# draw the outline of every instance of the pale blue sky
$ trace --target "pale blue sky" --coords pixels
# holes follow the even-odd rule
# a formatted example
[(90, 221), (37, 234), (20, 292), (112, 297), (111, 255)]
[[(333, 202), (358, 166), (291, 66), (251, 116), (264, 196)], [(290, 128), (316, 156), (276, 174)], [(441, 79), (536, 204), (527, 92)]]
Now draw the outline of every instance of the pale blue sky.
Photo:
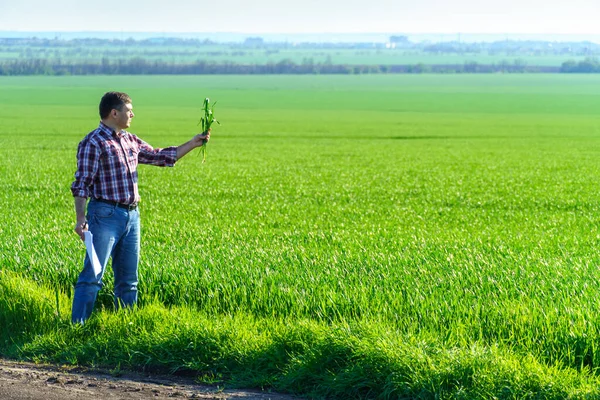
[(191, 1), (175, 0), (121, 0), (113, 1), (63, 0), (0, 0), (0, 31), (67, 31), (196, 32), (279, 33), (330, 33), (349, 32), (428, 33), (525, 33), (600, 34), (600, 0), (574, 0), (554, 2), (550, 0), (321, 0), (252, 0), (248, 1), (232, 0)]

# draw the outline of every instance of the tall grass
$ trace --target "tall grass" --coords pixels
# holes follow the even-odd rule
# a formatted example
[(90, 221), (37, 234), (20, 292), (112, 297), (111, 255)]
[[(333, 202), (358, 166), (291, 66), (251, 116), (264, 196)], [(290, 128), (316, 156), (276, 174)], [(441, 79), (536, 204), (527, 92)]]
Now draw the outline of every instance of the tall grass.
[[(68, 189), (75, 166), (74, 149), (83, 135), (93, 128), (95, 105), (109, 78), (0, 79), (0, 174), (0, 206), (11, 211), (0, 217), (0, 266), (51, 294), (39, 299), (48, 309), (26, 306), (31, 315), (47, 315), (37, 323), (10, 353), (37, 359), (98, 365), (196, 371), (205, 378), (332, 398), (491, 398), (580, 398), (597, 395), (599, 279), (598, 232), (599, 132), (597, 77), (530, 76), (326, 77), (242, 77), (118, 78), (113, 82), (132, 95), (137, 114), (131, 129), (156, 146), (177, 144), (192, 137), (202, 96), (219, 98), (220, 118), (228, 121), (211, 141), (211, 162), (203, 165), (198, 157), (186, 157), (173, 169), (139, 168), (143, 235), (139, 310), (132, 314), (111, 313), (111, 276), (101, 294), (97, 316), (81, 330), (63, 326), (51, 316), (58, 286), (61, 306), (68, 308), (72, 285), (81, 266), (84, 249), (72, 232), (72, 201)], [(32, 113), (26, 124), (13, 113)]]
[[(0, 308), (0, 319), (13, 329), (13, 342), (10, 346), (4, 346), (2, 354), (23, 357), (37, 361), (79, 364), (115, 370), (132, 369), (152, 372), (193, 373), (203, 382), (228, 382), (230, 386), (266, 388), (300, 394), (316, 398), (519, 398), (535, 396), (539, 398), (560, 399), (599, 395), (595, 379), (587, 373), (578, 373), (569, 368), (549, 367), (530, 356), (511, 354), (497, 346), (474, 345), (467, 347), (449, 346), (433, 334), (408, 335), (382, 326), (374, 321), (328, 324), (302, 319), (290, 324), (285, 320), (238, 315), (213, 317), (182, 306), (167, 308), (155, 301), (138, 310), (96, 314), (85, 326), (70, 325), (68, 315), (61, 313), (60, 324), (54, 324), (50, 315), (52, 291), (16, 274), (3, 272), (0, 276), (0, 286), (3, 295), (9, 291), (16, 304), (26, 305), (24, 314), (7, 307)], [(21, 336), (14, 330), (22, 328), (34, 330), (35, 336)], [(19, 315), (27, 315), (23, 323), (15, 323)]]

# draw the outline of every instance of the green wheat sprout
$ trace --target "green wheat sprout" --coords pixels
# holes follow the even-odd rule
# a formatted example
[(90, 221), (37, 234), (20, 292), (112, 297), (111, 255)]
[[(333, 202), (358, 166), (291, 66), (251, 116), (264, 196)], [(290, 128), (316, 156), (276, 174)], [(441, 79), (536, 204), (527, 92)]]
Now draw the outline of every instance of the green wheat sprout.
[[(211, 106), (209, 98), (205, 98), (201, 111), (202, 111), (202, 115), (199, 123), (198, 123), (201, 127), (203, 133), (207, 132), (211, 127), (214, 122), (220, 125), (219, 121), (215, 119), (214, 114), (214, 108), (217, 102), (214, 102)], [(204, 143), (200, 150), (203, 157), (203, 164), (206, 160), (206, 151), (207, 143)]]

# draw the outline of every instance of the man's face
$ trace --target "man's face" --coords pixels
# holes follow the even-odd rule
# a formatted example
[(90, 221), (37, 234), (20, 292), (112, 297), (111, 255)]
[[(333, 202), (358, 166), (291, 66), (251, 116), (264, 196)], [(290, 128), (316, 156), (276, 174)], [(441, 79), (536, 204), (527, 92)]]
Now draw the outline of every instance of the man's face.
[(121, 110), (116, 110), (115, 108), (116, 113), (114, 115), (115, 120), (117, 127), (121, 129), (125, 129), (129, 128), (131, 121), (134, 116), (134, 114), (132, 110), (133, 108), (131, 103), (125, 103)]

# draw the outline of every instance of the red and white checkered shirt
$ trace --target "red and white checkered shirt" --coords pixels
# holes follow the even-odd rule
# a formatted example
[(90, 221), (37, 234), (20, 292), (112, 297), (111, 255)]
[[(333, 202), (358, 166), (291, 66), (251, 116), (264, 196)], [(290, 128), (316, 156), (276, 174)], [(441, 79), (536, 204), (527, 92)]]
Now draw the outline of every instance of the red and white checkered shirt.
[(79, 143), (77, 155), (77, 170), (75, 174), (75, 180), (71, 186), (73, 196), (86, 198), (91, 197), (118, 202), (124, 204), (135, 204), (139, 202), (140, 198), (138, 190), (138, 176), (137, 167), (138, 163), (160, 166), (173, 166), (177, 160), (176, 155), (177, 147), (154, 148), (136, 136), (124, 130), (118, 134), (110, 128), (101, 122), (98, 128), (90, 133)]

